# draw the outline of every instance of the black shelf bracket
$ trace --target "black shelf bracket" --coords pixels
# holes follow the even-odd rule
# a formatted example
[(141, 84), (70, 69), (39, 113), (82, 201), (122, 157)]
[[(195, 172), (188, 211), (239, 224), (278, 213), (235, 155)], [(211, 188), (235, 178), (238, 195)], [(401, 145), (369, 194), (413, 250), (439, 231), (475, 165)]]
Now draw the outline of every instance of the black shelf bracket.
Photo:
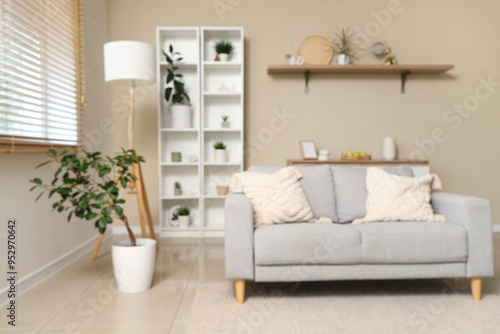
[(410, 72), (412, 71), (406, 71), (401, 73), (401, 94), (405, 94), (405, 87), (408, 74), (412, 73)]
[(308, 93), (309, 87), (309, 83), (310, 71), (308, 70), (306, 70), (305, 75), (305, 93)]

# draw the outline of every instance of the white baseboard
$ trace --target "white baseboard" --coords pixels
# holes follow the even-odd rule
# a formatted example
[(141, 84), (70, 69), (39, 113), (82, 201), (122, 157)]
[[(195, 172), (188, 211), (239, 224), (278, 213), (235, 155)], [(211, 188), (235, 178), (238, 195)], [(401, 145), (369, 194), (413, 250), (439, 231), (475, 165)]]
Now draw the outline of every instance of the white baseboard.
[[(127, 235), (128, 233), (125, 226), (113, 226), (112, 229), (112, 234), (115, 235)], [(131, 226), (131, 229), (135, 236), (136, 235), (141, 235), (142, 233), (141, 227), (139, 226)], [(160, 232), (160, 227), (158, 226), (154, 226), (154, 232), (156, 236), (158, 236)]]
[[(33, 287), (74, 261), (81, 256), (94, 249), (98, 235), (97, 233), (96, 235), (83, 244), (79, 247), (63, 255), (41, 268), (16, 282), (16, 297)], [(0, 305), (5, 304), (8, 300), (7, 294), (9, 287), (0, 290)], [(105, 240), (112, 235), (110, 234), (106, 234), (103, 240)]]
[(492, 224), (492, 229), (494, 233), (500, 233), (500, 224), (494, 224), (493, 226)]

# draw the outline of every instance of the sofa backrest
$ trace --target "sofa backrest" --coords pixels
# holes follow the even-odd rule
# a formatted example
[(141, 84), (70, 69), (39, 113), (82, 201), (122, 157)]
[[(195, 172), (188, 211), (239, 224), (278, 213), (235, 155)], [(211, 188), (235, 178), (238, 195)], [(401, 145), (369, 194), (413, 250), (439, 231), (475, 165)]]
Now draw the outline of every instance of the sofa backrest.
[[(317, 166), (297, 166), (296, 168), (303, 176), (300, 182), (313, 213), (316, 218), (325, 217), (331, 218), (333, 222), (342, 223), (348, 223), (357, 218), (363, 218), (366, 214), (366, 200), (367, 196), (366, 181), (366, 167), (337, 166), (331, 167), (327, 165), (321, 165)], [(390, 173), (398, 175), (414, 177), (413, 172), (410, 166), (389, 166), (391, 167), (380, 167)], [(260, 173), (277, 173), (282, 167), (256, 166), (250, 166), (248, 171)]]

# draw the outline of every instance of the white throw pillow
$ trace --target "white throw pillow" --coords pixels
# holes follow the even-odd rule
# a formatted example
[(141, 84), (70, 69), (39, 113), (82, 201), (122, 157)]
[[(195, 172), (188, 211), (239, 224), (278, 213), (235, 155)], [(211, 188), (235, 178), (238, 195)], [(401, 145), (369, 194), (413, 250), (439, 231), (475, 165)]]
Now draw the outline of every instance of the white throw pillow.
[(313, 221), (314, 217), (310, 206), (298, 180), (302, 177), (300, 172), (293, 167), (287, 167), (274, 174), (270, 174), (251, 172), (245, 172), (234, 175), (230, 186), (232, 190), (241, 188), (252, 204), (254, 212), (254, 227), (266, 225), (285, 223), (306, 222)]
[(436, 174), (431, 174), (416, 178), (391, 174), (379, 168), (373, 167), (369, 167), (367, 171), (366, 183), (368, 192), (366, 208), (368, 214), (363, 218), (354, 220), (352, 224), (358, 224), (376, 221), (434, 221), (445, 222), (444, 216), (434, 213), (433, 209), (430, 203), (431, 195), (431, 189), (441, 189), (441, 182)]

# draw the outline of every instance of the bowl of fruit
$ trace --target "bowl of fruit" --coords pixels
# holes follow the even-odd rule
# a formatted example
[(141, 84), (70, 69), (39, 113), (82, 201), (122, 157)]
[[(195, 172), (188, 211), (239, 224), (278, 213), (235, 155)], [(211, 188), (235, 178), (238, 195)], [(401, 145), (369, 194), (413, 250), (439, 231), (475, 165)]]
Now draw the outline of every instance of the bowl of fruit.
[(344, 160), (371, 160), (371, 155), (370, 155), (365, 152), (355, 152), (349, 151), (347, 152), (342, 154), (341, 159)]

